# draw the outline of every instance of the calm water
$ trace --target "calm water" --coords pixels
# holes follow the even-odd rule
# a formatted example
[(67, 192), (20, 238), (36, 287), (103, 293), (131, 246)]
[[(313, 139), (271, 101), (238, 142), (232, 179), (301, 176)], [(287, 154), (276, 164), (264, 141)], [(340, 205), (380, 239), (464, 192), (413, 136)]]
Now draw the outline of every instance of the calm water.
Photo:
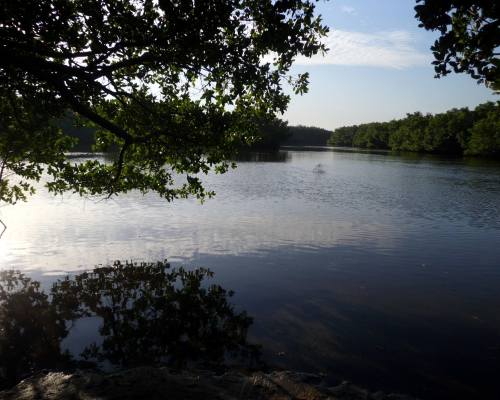
[[(326, 373), (331, 380), (348, 379), (374, 389), (410, 392), (425, 398), (500, 398), (500, 385), (497, 381), (500, 365), (500, 163), (333, 151), (289, 151), (274, 159), (240, 162), (237, 169), (222, 176), (207, 176), (206, 185), (218, 195), (201, 206), (196, 200), (180, 200), (170, 204), (152, 195), (129, 194), (112, 200), (82, 199), (76, 196), (51, 197), (42, 190), (27, 203), (0, 209), (0, 216), (9, 227), (0, 242), (0, 268), (18, 268), (46, 281), (62, 273), (82, 270), (117, 259), (154, 260), (167, 258), (175, 264), (210, 267), (216, 274), (216, 281), (236, 291), (234, 302), (255, 317), (252, 338), (263, 344), (266, 357), (273, 365)], [(76, 348), (92, 329), (79, 325), (67, 345)], [(313, 172), (318, 162), (322, 164), (323, 173)]]

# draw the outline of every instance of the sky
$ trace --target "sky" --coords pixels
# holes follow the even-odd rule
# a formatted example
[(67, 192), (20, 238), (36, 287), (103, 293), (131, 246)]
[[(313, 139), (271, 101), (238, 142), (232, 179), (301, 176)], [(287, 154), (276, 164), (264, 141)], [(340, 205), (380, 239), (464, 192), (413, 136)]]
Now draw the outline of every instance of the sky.
[(455, 107), (474, 107), (486, 101), (499, 101), (500, 97), (465, 74), (452, 74), (439, 79), (435, 79), (430, 48), (438, 34), (418, 27), (418, 22), (414, 16), (415, 0), (322, 0), (317, 3), (317, 13), (322, 15), (323, 22), (331, 29), (325, 41), (330, 50), (326, 56), (315, 55), (312, 59), (299, 58), (292, 69), (292, 74), (310, 72), (309, 92), (302, 96), (293, 95), (288, 110), (283, 117), (291, 125), (305, 125), (333, 129), (342, 126), (374, 121), (387, 121), (417, 111), (433, 113), (442, 112)]

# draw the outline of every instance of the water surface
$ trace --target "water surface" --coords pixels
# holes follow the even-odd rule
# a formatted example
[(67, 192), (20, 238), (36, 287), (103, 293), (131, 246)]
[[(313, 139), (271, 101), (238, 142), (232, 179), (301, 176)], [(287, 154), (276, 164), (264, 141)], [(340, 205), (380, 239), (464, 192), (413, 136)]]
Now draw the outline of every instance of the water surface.
[[(169, 204), (153, 195), (128, 194), (109, 200), (80, 198), (72, 194), (54, 198), (42, 190), (27, 203), (1, 209), (1, 217), (9, 227), (0, 243), (0, 268), (17, 268), (46, 280), (63, 273), (82, 270), (117, 259), (154, 260), (167, 258), (177, 264), (211, 267), (218, 282), (237, 291), (234, 301), (256, 318), (251, 337), (264, 344), (266, 359), (279, 366), (326, 373), (332, 379), (348, 379), (372, 388), (410, 392), (425, 398), (500, 398), (500, 390), (496, 380), (500, 364), (500, 165), (496, 162), (416, 156), (405, 157), (382, 153), (284, 150), (276, 159), (263, 156), (239, 162), (238, 168), (222, 176), (212, 175), (205, 178), (207, 186), (218, 194), (201, 206), (196, 200), (180, 200)], [(78, 328), (72, 345), (85, 335), (85, 327)], [(313, 172), (320, 162), (323, 173)]]

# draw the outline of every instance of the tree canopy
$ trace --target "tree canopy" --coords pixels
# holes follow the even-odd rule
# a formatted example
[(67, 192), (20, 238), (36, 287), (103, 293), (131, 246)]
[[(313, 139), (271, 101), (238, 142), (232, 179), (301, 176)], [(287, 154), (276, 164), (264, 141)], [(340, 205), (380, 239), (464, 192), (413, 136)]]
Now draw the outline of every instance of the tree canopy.
[(289, 128), (290, 132), (290, 136), (284, 142), (285, 145), (296, 146), (326, 146), (328, 140), (332, 133), (331, 131), (322, 128), (310, 126), (299, 125), (297, 126), (292, 126)]
[(404, 118), (387, 122), (375, 122), (338, 128), (333, 132), (329, 140), (329, 145), (366, 148), (371, 149), (388, 149), (400, 151), (406, 151), (463, 155), (481, 155), (497, 157), (500, 155), (500, 103), (487, 102), (479, 105), (473, 110), (466, 108), (452, 109), (444, 113), (432, 114), (423, 114), (419, 112), (409, 114)]
[(496, 90), (500, 90), (500, 2), (492, 0), (417, 0), (416, 16), (420, 21), (420, 26), (428, 30), (436, 30), (440, 32), (440, 36), (431, 48), (435, 58), (434, 64), (437, 77), (444, 76), (451, 72), (466, 73), (470, 75), (480, 83), (484, 83)]
[[(9, 0), (0, 4), (0, 200), (14, 203), (33, 190), (33, 183), (46, 173), (48, 190), (58, 193), (70, 190), (85, 195), (109, 195), (134, 189), (156, 192), (167, 200), (192, 195), (202, 198), (210, 194), (202, 186), (198, 174), (207, 171), (225, 172), (229, 166), (227, 160), (237, 145), (254, 140), (261, 121), (285, 110), (290, 99), (281, 86), (288, 81), (297, 94), (307, 91), (308, 75), (304, 74), (293, 77), (288, 72), (297, 55), (311, 56), (326, 49), (319, 39), (328, 32), (315, 11), (315, 0), (134, 0)], [(119, 148), (113, 163), (103, 163), (93, 160), (75, 164), (64, 154), (75, 145), (75, 139), (65, 135), (57, 124), (68, 112), (75, 113), (81, 124), (96, 128), (95, 149)]]

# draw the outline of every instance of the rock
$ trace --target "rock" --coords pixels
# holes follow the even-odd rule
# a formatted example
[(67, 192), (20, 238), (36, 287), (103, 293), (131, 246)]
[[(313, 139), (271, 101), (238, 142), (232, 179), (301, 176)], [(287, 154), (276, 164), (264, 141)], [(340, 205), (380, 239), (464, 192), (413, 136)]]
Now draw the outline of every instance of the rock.
[(322, 385), (323, 377), (319, 375), (285, 371), (277, 371), (270, 373), (255, 372), (247, 373), (232, 371), (219, 375), (206, 371), (173, 371), (165, 368), (142, 367), (108, 374), (89, 371), (80, 371), (72, 374), (60, 372), (44, 372), (23, 380), (12, 389), (0, 392), (0, 400), (114, 400), (123, 399), (180, 400), (328, 400), (411, 400), (410, 397), (395, 395), (385, 395), (379, 392), (372, 394), (365, 390), (346, 382), (334, 387), (327, 388)]

